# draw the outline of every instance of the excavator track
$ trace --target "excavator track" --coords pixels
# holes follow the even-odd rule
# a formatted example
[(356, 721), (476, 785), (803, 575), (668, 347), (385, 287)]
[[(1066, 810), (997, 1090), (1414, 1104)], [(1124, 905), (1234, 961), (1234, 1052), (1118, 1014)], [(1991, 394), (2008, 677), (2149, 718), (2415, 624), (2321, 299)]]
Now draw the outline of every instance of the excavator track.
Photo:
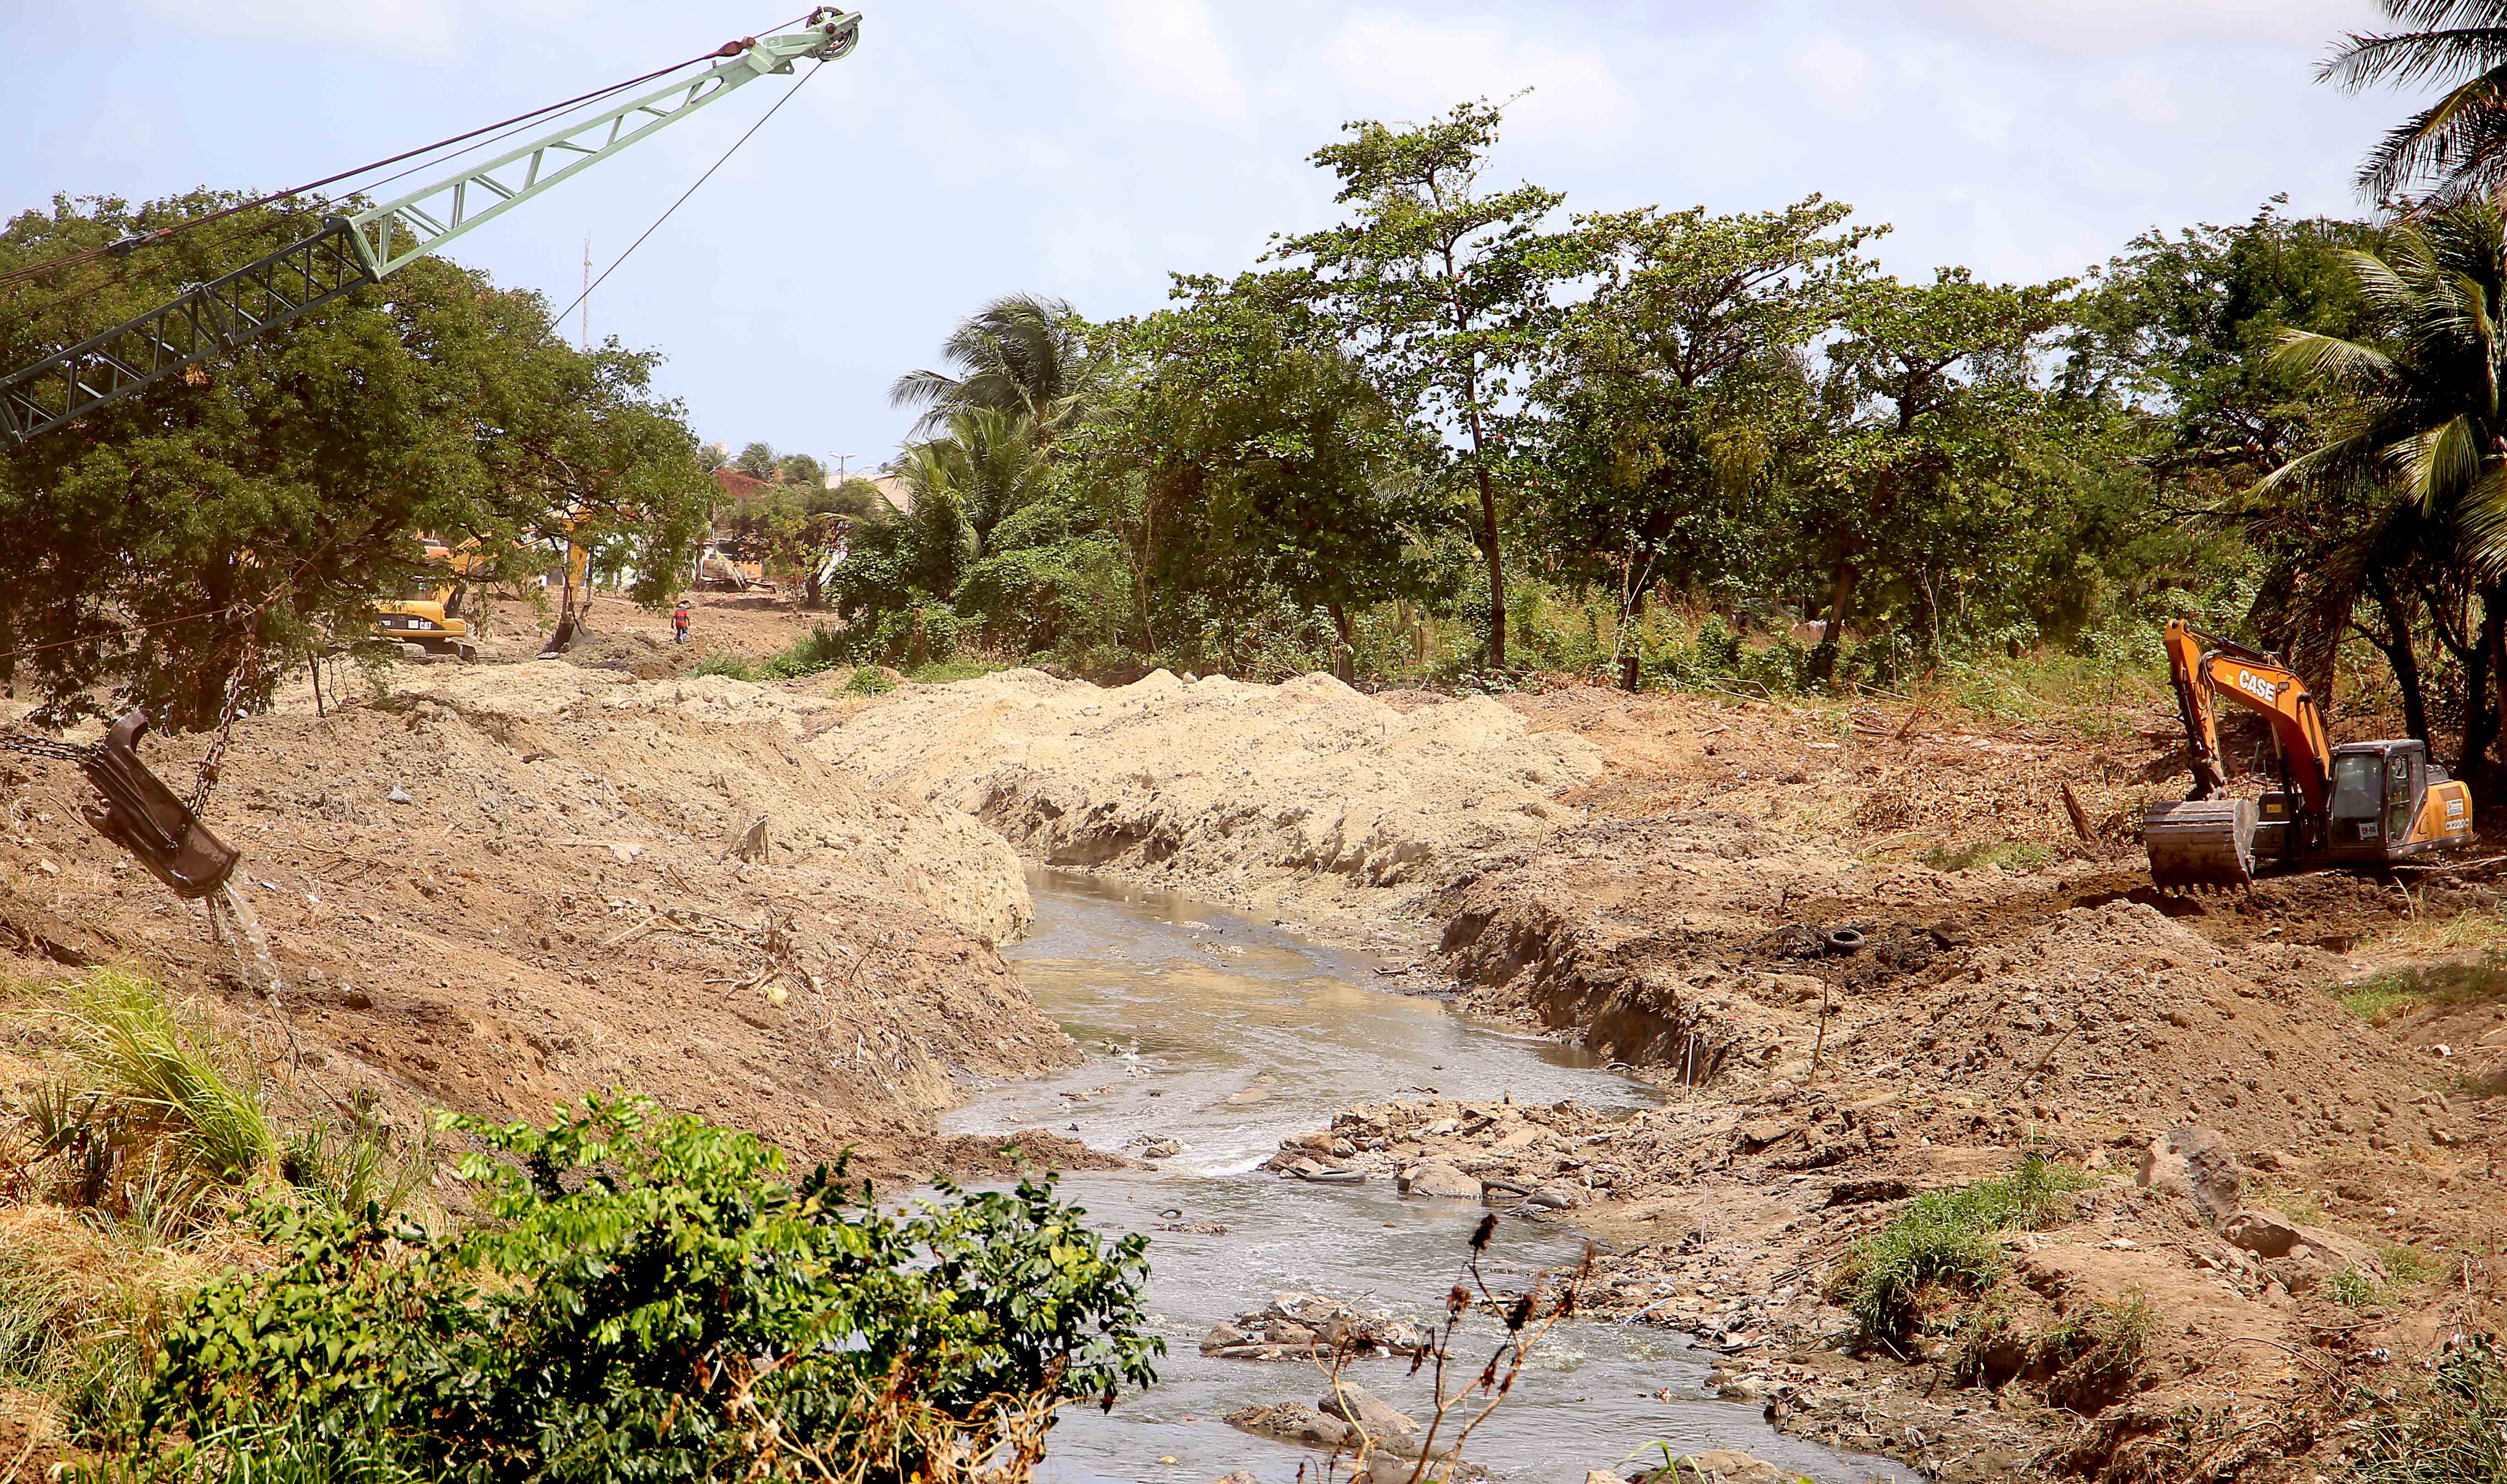
[(2145, 815), (2144, 832), (2154, 883), (2164, 890), (2238, 888), (2250, 885), (2254, 877), (2253, 846), (2257, 817), (2255, 803), (2244, 798), (2150, 804)]

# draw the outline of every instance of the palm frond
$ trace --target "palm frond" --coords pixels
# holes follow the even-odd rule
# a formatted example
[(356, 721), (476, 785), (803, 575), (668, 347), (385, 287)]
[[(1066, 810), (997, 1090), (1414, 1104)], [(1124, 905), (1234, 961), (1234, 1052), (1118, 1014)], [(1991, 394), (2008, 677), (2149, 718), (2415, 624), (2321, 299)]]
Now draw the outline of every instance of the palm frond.
[(2283, 331), (2271, 354), (2271, 364), (2303, 376), (2321, 379), (2346, 387), (2365, 388), (2390, 384), (2397, 372), (2391, 357), (2372, 347), (2315, 332)]

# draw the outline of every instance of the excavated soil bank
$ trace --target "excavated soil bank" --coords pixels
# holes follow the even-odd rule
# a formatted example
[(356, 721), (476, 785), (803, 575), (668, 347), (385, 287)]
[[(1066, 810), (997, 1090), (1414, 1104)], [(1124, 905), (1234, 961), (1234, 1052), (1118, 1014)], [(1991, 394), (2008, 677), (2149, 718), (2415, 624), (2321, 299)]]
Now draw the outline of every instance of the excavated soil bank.
[[(206, 820), (245, 852), (236, 880), (269, 929), (289, 993), (274, 1006), (245, 992), (196, 906), (180, 903), (78, 819), (87, 785), (66, 766), (10, 763), (0, 774), (0, 939), (32, 956), (21, 974), (91, 962), (126, 963), (186, 992), (214, 992), (257, 1040), (292, 1029), (311, 1102), (341, 1104), (364, 1089), (409, 1125), (437, 1105), (501, 1117), (544, 1117), (554, 1101), (616, 1085), (767, 1135), (805, 1159), (859, 1144), (875, 1170), (919, 1174), (936, 1155), (932, 1114), (956, 1101), (961, 1077), (1022, 1076), (1068, 1063), (1074, 1051), (1020, 990), (995, 945), (1022, 929), (1032, 911), (1017, 860), (1002, 843), (965, 818), (872, 787), (810, 755), (787, 723), (788, 707), (704, 680), (646, 685), (556, 662), (397, 670), (388, 696), (317, 718), (286, 697), (278, 713), (240, 721)], [(149, 742), (147, 760), (184, 787), (203, 738)], [(763, 843), (736, 849), (761, 816)]]

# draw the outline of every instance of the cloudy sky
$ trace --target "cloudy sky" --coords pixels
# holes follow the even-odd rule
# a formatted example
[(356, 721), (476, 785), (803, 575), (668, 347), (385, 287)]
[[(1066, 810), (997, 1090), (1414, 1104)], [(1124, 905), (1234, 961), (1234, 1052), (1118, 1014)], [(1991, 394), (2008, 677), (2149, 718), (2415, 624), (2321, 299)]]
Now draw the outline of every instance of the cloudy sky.
[[(2002, 280), (2077, 273), (2147, 228), (2240, 220), (2277, 192), (2301, 211), (2356, 210), (2347, 180), (2362, 146), (2411, 103), (2393, 94), (2349, 98), (2310, 80), (2339, 33), (2375, 24), (2375, 0), (1567, 0), (1499, 7), (1471, 0), (869, 0), (861, 47), (810, 85), (607, 282), (592, 303), (592, 331), (667, 352), (665, 380), (706, 437), (879, 461), (908, 420), (886, 406), (889, 380), (926, 362), (953, 320), (1000, 291), (1058, 293), (1096, 317), (1155, 308), (1172, 270), (1231, 271), (1250, 265), (1270, 235), (1332, 220), (1328, 181), (1304, 159), (1351, 118), (1419, 119), (1468, 97), (1532, 91), (1515, 105), (1494, 173), (1565, 190), (1571, 210), (1658, 204), (1757, 210), (1821, 192), (1895, 228), (1880, 256), (1906, 275), (1956, 262)], [(143, 198), (204, 185), (265, 189), (310, 179), (644, 72), (783, 19), (779, 0), (0, 0), (0, 85), (16, 136), (0, 157), (0, 210), (13, 214), (64, 192)], [(563, 302), (580, 286), (585, 240), (604, 267), (790, 86), (771, 77), (463, 239), (454, 256)]]

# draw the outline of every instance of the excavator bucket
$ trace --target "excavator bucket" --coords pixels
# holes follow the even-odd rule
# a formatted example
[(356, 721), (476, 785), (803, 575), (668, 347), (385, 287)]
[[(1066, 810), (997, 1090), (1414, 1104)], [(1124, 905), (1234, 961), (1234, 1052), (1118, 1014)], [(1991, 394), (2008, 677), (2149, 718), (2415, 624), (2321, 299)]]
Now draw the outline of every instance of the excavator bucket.
[(240, 854), (203, 827), (190, 809), (139, 760), (135, 745), (148, 728), (147, 713), (135, 707), (120, 718), (101, 741), (81, 750), (79, 766), (103, 798), (104, 807), (83, 809), (83, 815), (99, 833), (131, 852), (145, 867), (180, 896), (200, 899), (223, 887)]
[(2144, 831), (2153, 880), (2162, 889), (2233, 888), (2250, 885), (2254, 876), (2253, 847), (2257, 818), (2255, 803), (2243, 798), (2150, 804), (2145, 815)]

